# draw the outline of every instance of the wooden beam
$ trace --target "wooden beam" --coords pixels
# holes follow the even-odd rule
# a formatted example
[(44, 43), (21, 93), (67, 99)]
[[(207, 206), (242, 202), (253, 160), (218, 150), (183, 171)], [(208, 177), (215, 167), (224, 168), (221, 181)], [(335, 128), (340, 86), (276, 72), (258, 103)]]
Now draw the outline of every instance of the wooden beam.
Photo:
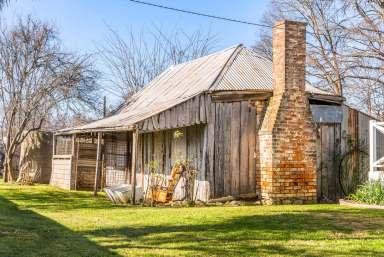
[(129, 133), (127, 130), (126, 135), (126, 154), (125, 171), (125, 183), (131, 182), (127, 180), (129, 179), (127, 178), (130, 178), (130, 173), (131, 173), (130, 169), (129, 165), (130, 167), (129, 159), (128, 155), (129, 155), (130, 142), (128, 141), (130, 141), (129, 137)]
[(95, 177), (94, 192), (94, 196), (96, 196), (98, 191), (99, 184), (100, 170), (101, 166), (100, 164), (101, 150), (102, 132), (98, 132), (97, 135), (98, 135), (97, 146), (96, 166)]
[(56, 153), (56, 136), (57, 135), (53, 134), (53, 146), (52, 155), (55, 155)]
[(74, 157), (75, 153), (75, 146), (76, 138), (76, 134), (72, 134), (72, 139), (71, 137), (72, 140), (72, 144), (71, 153)]
[(70, 170), (71, 168), (70, 188), (71, 190), (77, 186), (73, 184), (77, 183), (76, 182), (76, 177), (74, 180), (72, 173), (73, 175), (73, 170), (76, 169), (77, 163), (76, 158), (75, 160), (76, 150), (76, 134), (72, 134), (71, 139), (71, 156)]
[(128, 125), (126, 126), (113, 127), (107, 128), (103, 127), (90, 129), (86, 129), (82, 130), (83, 129), (78, 129), (63, 131), (59, 131), (55, 132), (55, 135), (65, 135), (80, 134), (90, 133), (107, 132), (116, 132), (133, 131), (134, 129), (133, 125)]
[(144, 142), (143, 138), (144, 138), (142, 134), (139, 139), (140, 145), (139, 143), (140, 148), (137, 150), (140, 150), (141, 154), (140, 155), (140, 163), (141, 179), (141, 186), (144, 191), (144, 177), (145, 175), (144, 164), (145, 166), (144, 161), (144, 151), (143, 140)]
[(104, 177), (106, 176), (105, 173), (106, 173), (105, 166), (105, 152), (103, 151), (102, 150), (101, 166), (101, 176), (100, 187), (103, 188), (105, 187), (106, 178)]
[(309, 94), (309, 100), (323, 101), (326, 102), (338, 104), (342, 104), (345, 100), (345, 98), (341, 96), (336, 95), (332, 95), (314, 94)]
[[(78, 143), (76, 150), (76, 154), (74, 159), (75, 165), (75, 190), (79, 189), (78, 188), (78, 164), (79, 154), (80, 144)], [(76, 139), (75, 142), (76, 144)]]
[(221, 92), (213, 93), (212, 96), (212, 101), (215, 102), (233, 102), (245, 100), (262, 100), (270, 98), (272, 96), (272, 92), (250, 92), (244, 91), (246, 92), (240, 91), (224, 91), (226, 92)]
[(136, 160), (138, 140), (138, 129), (135, 129), (132, 136), (132, 157), (131, 164), (132, 180), (131, 186), (132, 184), (132, 204), (135, 204), (136, 182)]
[(52, 152), (51, 167), (52, 171), (51, 169), (51, 174), (54, 174), (55, 173), (54, 169), (55, 167), (54, 162), (54, 158), (56, 154), (56, 136), (57, 135), (53, 134), (53, 139), (52, 148), (53, 146)]

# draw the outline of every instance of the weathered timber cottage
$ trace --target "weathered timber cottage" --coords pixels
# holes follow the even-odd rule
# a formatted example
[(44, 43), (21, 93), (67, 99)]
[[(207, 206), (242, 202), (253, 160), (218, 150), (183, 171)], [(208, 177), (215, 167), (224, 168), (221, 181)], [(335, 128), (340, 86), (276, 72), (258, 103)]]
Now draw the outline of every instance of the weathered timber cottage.
[[(130, 183), (145, 187), (151, 161), (157, 161), (161, 171), (169, 174), (173, 163), (180, 158), (189, 159), (198, 172), (197, 198), (203, 200), (214, 197), (256, 192), (268, 203), (309, 203), (324, 198), (335, 200), (340, 195), (336, 176), (334, 156), (345, 148), (346, 133), (358, 140), (366, 140), (369, 117), (343, 105), (343, 98), (305, 84), (305, 62), (306, 56), (305, 23), (284, 21), (276, 24), (273, 30), (273, 62), (261, 57), (251, 50), (239, 45), (184, 63), (170, 67), (147, 85), (144, 89), (133, 96), (132, 101), (112, 116), (81, 126), (58, 131), (55, 136), (51, 183), (67, 189), (86, 189)], [(173, 136), (176, 129), (184, 135), (176, 140)]]

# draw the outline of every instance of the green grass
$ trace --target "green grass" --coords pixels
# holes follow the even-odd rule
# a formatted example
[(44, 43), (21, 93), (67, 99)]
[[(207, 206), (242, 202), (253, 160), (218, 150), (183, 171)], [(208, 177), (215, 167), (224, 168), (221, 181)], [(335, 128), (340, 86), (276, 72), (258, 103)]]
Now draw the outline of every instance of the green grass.
[(384, 211), (349, 208), (336, 205), (265, 206), (178, 208), (120, 207), (111, 205), (103, 196), (94, 199), (90, 192), (67, 192), (47, 186), (30, 186), (6, 185), (0, 183), (0, 256), (233, 256), (384, 256)]

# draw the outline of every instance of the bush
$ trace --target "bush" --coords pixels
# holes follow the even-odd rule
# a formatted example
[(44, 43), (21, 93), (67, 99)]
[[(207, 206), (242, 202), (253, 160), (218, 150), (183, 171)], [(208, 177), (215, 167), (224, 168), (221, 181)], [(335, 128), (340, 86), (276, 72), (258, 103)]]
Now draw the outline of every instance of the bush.
[(348, 197), (349, 199), (364, 203), (380, 205), (384, 205), (384, 187), (382, 183), (380, 182), (367, 182), (357, 188), (356, 193), (352, 194)]

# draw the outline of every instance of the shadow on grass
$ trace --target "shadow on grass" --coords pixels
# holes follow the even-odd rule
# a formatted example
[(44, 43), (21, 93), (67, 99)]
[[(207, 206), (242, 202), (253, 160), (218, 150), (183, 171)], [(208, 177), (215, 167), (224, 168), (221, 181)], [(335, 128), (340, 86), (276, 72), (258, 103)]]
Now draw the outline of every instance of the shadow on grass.
[[(384, 211), (343, 208), (334, 205), (251, 207), (220, 207), (179, 209), (167, 208), (163, 209), (132, 207), (127, 212), (111, 209), (116, 208), (102, 197), (94, 199), (90, 192), (70, 192), (46, 186), (24, 187), (0, 185), (0, 203), (0, 256), (118, 256), (115, 251), (124, 256), (251, 256), (363, 256), (384, 256)], [(104, 209), (109, 211), (99, 214), (100, 220), (85, 229), (89, 229), (78, 234), (56, 222), (27, 209), (31, 208), (38, 212), (47, 210), (61, 216), (85, 213), (92, 221), (93, 215), (92, 209)], [(106, 224), (102, 224), (103, 219), (110, 219)], [(115, 220), (112, 216), (116, 214), (121, 216)], [(73, 210), (70, 214), (64, 210)], [(87, 239), (92, 238), (97, 244)], [(229, 214), (222, 215), (223, 211)]]
[(54, 221), (32, 211), (28, 210), (19, 209), (15, 204), (0, 196), (0, 256), (78, 256), (120, 256), (107, 249), (102, 247), (92, 242), (80, 234), (72, 231), (60, 224)]
[[(136, 249), (136, 251), (166, 251), (175, 252), (181, 255), (202, 256), (271, 256), (275, 255), (282, 256), (358, 256), (364, 255), (369, 256), (384, 256), (384, 220), (381, 211), (371, 211), (372, 217), (369, 221), (363, 219), (365, 215), (365, 210), (355, 210), (342, 210), (340, 213), (320, 210), (313, 213), (309, 212), (299, 212), (242, 216), (214, 223), (185, 225), (161, 225), (114, 228), (85, 231), (84, 234), (97, 238), (101, 244), (108, 244), (111, 249)], [(372, 247), (368, 244), (373, 240), (380, 241), (381, 247)]]
[(32, 208), (44, 210), (55, 211), (83, 209), (94, 209), (117, 208), (118, 206), (113, 204), (107, 200), (105, 195), (102, 193), (95, 197), (93, 196), (92, 192), (84, 191), (72, 191), (64, 190), (48, 186), (23, 186), (15, 185), (9, 186), (2, 184), (4, 185), (0, 185), (0, 194), (5, 195), (8, 200), (21, 202), (26, 208)]

